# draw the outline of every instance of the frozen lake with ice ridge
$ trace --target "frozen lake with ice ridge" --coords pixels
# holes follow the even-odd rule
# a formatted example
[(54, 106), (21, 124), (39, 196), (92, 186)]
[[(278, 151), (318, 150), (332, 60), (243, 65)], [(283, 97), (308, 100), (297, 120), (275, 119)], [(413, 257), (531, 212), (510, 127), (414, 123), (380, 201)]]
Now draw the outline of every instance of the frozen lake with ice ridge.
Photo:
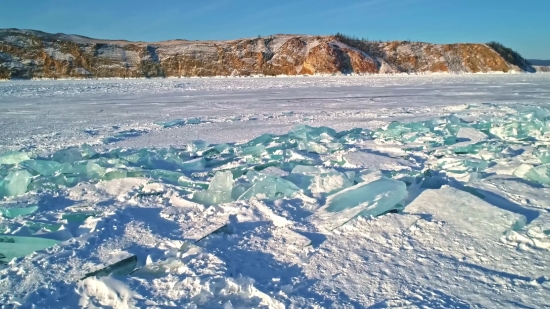
[(63, 81), (9, 81), (0, 84), (0, 304), (29, 308), (71, 308), (80, 307), (135, 308), (542, 308), (550, 304), (550, 74), (481, 74), (473, 75), (380, 76)]

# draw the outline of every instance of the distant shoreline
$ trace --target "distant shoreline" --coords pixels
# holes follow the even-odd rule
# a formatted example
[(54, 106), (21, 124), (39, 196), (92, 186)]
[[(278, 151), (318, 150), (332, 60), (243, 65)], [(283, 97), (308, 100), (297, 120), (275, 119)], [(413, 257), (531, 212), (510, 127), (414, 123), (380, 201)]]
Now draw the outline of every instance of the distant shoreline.
[(81, 78), (43, 78), (21, 79), (0, 79), (0, 82), (14, 82), (37, 81), (87, 81), (130, 80), (170, 80), (193, 79), (227, 79), (268, 78), (301, 78), (306, 77), (310, 78), (337, 77), (351, 78), (356, 77), (393, 77), (397, 76), (402, 77), (411, 76), (459, 76), (482, 75), (517, 75), (524, 74), (528, 75), (537, 74), (548, 74), (549, 72), (530, 72), (510, 71), (508, 72), (495, 71), (491, 72), (479, 72), (475, 73), (465, 72), (461, 73), (439, 72), (404, 73), (388, 73), (366, 74), (339, 74), (289, 75), (278, 75), (274, 76), (258, 75), (226, 76), (202, 76), (162, 77), (153, 77), (149, 78), (145, 77), (126, 78), (120, 77)]

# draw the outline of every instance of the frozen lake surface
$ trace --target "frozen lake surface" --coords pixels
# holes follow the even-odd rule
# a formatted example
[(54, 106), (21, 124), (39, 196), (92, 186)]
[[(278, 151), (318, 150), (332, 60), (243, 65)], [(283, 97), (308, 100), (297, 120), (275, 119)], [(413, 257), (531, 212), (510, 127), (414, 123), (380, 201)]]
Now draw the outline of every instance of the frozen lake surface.
[(0, 83), (0, 254), (0, 306), (55, 308), (323, 308), (545, 308), (550, 300), (550, 74), (480, 75), (381, 76), (63, 81), (13, 81)]

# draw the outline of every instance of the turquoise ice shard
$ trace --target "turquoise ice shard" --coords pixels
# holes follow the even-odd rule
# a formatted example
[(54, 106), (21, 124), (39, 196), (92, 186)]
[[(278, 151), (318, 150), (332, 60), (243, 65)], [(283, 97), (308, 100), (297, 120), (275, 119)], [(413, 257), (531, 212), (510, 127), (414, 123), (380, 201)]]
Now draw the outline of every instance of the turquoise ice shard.
[(1, 188), (0, 186), (0, 196), (17, 196), (23, 194), (27, 192), (27, 188), (31, 181), (32, 175), (28, 171), (24, 170), (19, 170), (15, 171), (11, 171), (4, 180)]
[(34, 206), (23, 207), (19, 208), (0, 208), (0, 216), (12, 219), (21, 216), (25, 216), (33, 213), (37, 211), (38, 210), (38, 206), (34, 205)]
[(42, 250), (53, 246), (61, 242), (61, 241), (50, 239), (35, 237), (28, 237), (8, 235), (0, 235), (0, 252), (3, 256), (4, 262), (9, 262), (14, 258), (23, 257), (32, 253), (36, 251)]
[(17, 164), (23, 161), (30, 160), (30, 158), (27, 153), (22, 152), (10, 151), (11, 152), (7, 152), (0, 154), (0, 165), (5, 164)]
[(325, 205), (316, 212), (312, 217), (312, 223), (319, 227), (332, 230), (344, 224), (359, 215), (376, 217), (396, 208), (401, 201), (406, 198), (407, 194), (406, 184), (400, 181), (391, 179), (385, 177), (381, 177), (370, 182), (361, 183), (352, 187), (348, 188), (328, 197)]
[(28, 160), (20, 163), (20, 165), (24, 167), (29, 170), (33, 171), (40, 175), (45, 176), (50, 176), (60, 171), (63, 167), (63, 165), (55, 161), (45, 160)]
[(192, 200), (198, 203), (208, 205), (214, 205), (223, 203), (227, 203), (233, 201), (231, 196), (233, 185), (233, 176), (231, 171), (220, 171), (215, 174), (207, 190), (195, 192)]

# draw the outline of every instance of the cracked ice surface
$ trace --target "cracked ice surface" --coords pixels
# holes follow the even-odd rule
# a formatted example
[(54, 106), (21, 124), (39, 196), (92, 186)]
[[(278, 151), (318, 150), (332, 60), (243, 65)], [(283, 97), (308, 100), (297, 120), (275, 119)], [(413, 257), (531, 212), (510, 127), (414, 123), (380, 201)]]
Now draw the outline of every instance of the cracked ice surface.
[[(85, 307), (282, 308), (370, 307), (379, 308), (489, 308), (542, 307), (549, 303), (550, 197), (549, 179), (550, 99), (546, 75), (250, 79), (217, 79), (197, 80), (2, 83), (2, 107), (12, 117), (26, 107), (14, 104), (46, 100), (45, 104), (78, 98), (82, 109), (93, 107), (98, 91), (108, 93), (101, 106), (107, 110), (127, 99), (137, 104), (120, 119), (98, 113), (97, 126), (77, 120), (70, 133), (40, 119), (33, 120), (48, 130), (32, 136), (31, 130), (6, 123), (0, 162), (0, 287), (0, 303), (26, 307), (63, 308)], [(186, 97), (202, 100), (204, 109), (192, 109), (185, 114), (161, 104)], [(155, 94), (140, 101), (115, 89), (139, 87), (151, 88)], [(66, 93), (35, 97), (32, 91), (53, 90), (63, 84)], [(71, 107), (64, 105), (66, 114), (52, 115), (71, 123)], [(438, 92), (453, 93), (443, 103)], [(150, 112), (152, 104), (167, 115)], [(241, 84), (245, 89), (228, 90)]]

